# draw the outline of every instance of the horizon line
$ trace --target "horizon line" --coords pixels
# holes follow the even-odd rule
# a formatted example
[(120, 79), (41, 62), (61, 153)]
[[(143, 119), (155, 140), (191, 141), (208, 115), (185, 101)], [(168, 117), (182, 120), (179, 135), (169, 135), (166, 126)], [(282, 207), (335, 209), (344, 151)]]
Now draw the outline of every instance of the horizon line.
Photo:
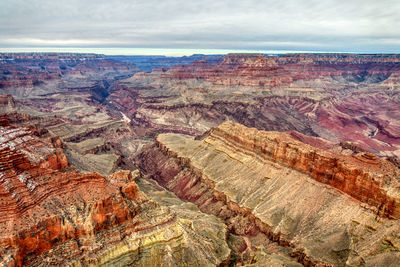
[(220, 55), (244, 53), (247, 54), (272, 54), (270, 55), (279, 54), (354, 54), (367, 55), (390, 54), (400, 54), (400, 52), (386, 51), (377, 51), (373, 52), (369, 51), (318, 51), (296, 50), (286, 50), (252, 49), (211, 49), (203, 48), (199, 49), (189, 48), (188, 49), (182, 48), (127, 48), (107, 47), (103, 48), (89, 47), (0, 47), (0, 53), (74, 53), (99, 54), (109, 56), (133, 56), (137, 55), (150, 56), (161, 56), (174, 57), (189, 56), (197, 54), (208, 55)]

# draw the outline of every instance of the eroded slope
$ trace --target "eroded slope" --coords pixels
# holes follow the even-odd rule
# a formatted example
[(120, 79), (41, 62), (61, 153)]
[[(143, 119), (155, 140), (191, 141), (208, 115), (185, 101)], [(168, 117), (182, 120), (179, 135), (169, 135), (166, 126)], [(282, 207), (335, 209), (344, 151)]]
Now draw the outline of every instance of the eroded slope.
[[(0, 129), (1, 136), (0, 169), (0, 263), (5, 266), (31, 266), (54, 265), (86, 266), (90, 265), (103, 266), (127, 265), (148, 266), (185, 266), (189, 265), (204, 266), (223, 265), (229, 261), (230, 251), (226, 243), (226, 227), (211, 216), (204, 218), (198, 226), (196, 218), (202, 213), (195, 211), (188, 215), (182, 217), (166, 206), (161, 206), (146, 196), (138, 187), (134, 180), (140, 178), (140, 174), (136, 171), (132, 177), (131, 171), (120, 171), (106, 177), (96, 173), (80, 173), (68, 166), (68, 161), (61, 148), (62, 144), (59, 138), (45, 136), (37, 137), (27, 128), (20, 128), (9, 125), (8, 120), (2, 117)], [(192, 227), (195, 219), (196, 226)]]
[[(349, 156), (325, 151), (302, 143), (285, 134), (262, 132), (228, 122), (215, 129), (201, 141), (179, 134), (163, 134), (158, 136), (156, 144), (147, 147), (139, 158), (139, 165), (150, 177), (179, 196), (196, 204), (202, 211), (216, 215), (226, 222), (231, 232), (249, 238), (253, 247), (261, 246), (260, 235), (264, 235), (281, 246), (292, 248), (290, 255), (302, 263), (308, 265), (327, 263), (339, 266), (376, 265), (390, 265), (395, 266), (399, 264), (399, 221), (385, 218), (385, 216), (397, 216), (395, 210), (386, 213), (380, 204), (375, 204), (379, 195), (373, 186), (395, 198), (396, 203), (398, 196), (397, 187), (399, 176), (399, 170), (389, 162), (376, 159), (368, 154)], [(343, 169), (335, 175), (333, 171), (342, 164)], [(350, 191), (340, 185), (351, 182)], [(335, 160), (338, 166), (331, 165), (329, 160)], [(362, 176), (359, 171), (365, 172), (372, 176)], [(322, 164), (318, 166), (318, 157), (322, 157)], [(315, 159), (310, 158), (314, 154)]]

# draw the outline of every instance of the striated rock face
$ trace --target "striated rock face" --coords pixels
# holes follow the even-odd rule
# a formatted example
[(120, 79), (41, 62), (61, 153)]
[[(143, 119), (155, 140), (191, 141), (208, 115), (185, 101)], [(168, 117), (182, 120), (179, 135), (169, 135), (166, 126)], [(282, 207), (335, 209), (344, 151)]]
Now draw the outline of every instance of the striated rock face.
[[(200, 225), (193, 228), (192, 218), (198, 215), (181, 218), (167, 207), (157, 204), (140, 191), (130, 171), (121, 171), (105, 177), (97, 173), (80, 173), (68, 167), (67, 159), (60, 147), (60, 140), (56, 138), (37, 138), (26, 128), (17, 128), (3, 123), (0, 127), (0, 230), (0, 266), (28, 266), (61, 265), (79, 266), (86, 265), (123, 266), (127, 265), (150, 266), (168, 265), (173, 266), (185, 266), (189, 265), (204, 266), (224, 264), (229, 261), (230, 251), (225, 241), (226, 235), (225, 227), (221, 223), (215, 222), (208, 225), (211, 238), (203, 239)], [(213, 218), (203, 219), (205, 223)], [(198, 236), (192, 233), (198, 231)]]
[[(4, 94), (11, 94), (28, 106), (47, 114), (76, 113), (75, 122), (86, 120), (80, 113), (72, 110), (75, 105), (86, 108), (91, 100), (96, 100), (94, 105), (115, 117), (128, 119), (138, 135), (152, 138), (162, 131), (198, 135), (222, 123), (228, 119), (247, 126), (264, 130), (285, 131), (294, 130), (306, 135), (320, 137), (335, 143), (349, 141), (363, 149), (383, 157), (400, 158), (400, 127), (398, 107), (400, 103), (400, 82), (399, 55), (299, 54), (271, 56), (256, 54), (232, 54), (221, 56), (174, 58), (171, 62), (166, 58), (141, 59), (150, 61), (149, 69), (160, 63), (163, 68), (155, 69), (150, 73), (135, 73), (139, 70), (130, 63), (141, 58), (117, 57), (89, 54), (0, 54), (0, 81)], [(87, 95), (82, 101), (71, 101), (82, 95)]]
[(114, 80), (131, 75), (137, 71), (136, 65), (125, 62), (121, 62), (106, 58), (104, 55), (88, 54), (37, 53), (0, 53), (0, 90), (18, 97), (29, 98), (27, 97), (48, 95), (58, 92), (79, 90), (93, 94), (93, 98), (101, 102), (108, 94), (107, 89), (110, 83)]
[[(379, 82), (386, 79), (394, 72), (397, 74), (400, 70), (398, 65), (400, 58), (396, 55), (362, 55), (318, 54), (300, 54), (277, 56), (264, 56), (260, 54), (227, 54), (222, 62), (215, 66), (208, 64), (204, 61), (197, 61), (188, 66), (179, 66), (173, 67), (161, 76), (173, 79), (206, 79), (216, 84), (227, 85), (241, 85), (274, 87), (283, 86), (300, 80), (309, 81), (328, 76), (333, 77), (343, 77), (349, 80)], [(307, 90), (306, 86), (302, 89)]]
[(258, 54), (228, 54), (219, 62), (214, 63), (206, 60), (200, 60), (186, 65), (174, 66), (168, 69), (155, 70), (151, 73), (139, 73), (130, 78), (114, 83), (108, 98), (111, 107), (124, 113), (130, 118), (132, 126), (156, 129), (159, 132), (177, 132), (195, 135), (217, 126), (228, 119), (250, 127), (272, 131), (289, 131), (294, 130), (306, 135), (321, 137), (335, 143), (349, 141), (367, 151), (384, 156), (400, 157), (400, 143), (400, 116), (398, 107), (400, 103), (400, 68), (398, 55), (354, 55), (332, 54), (297, 54), (274, 56), (266, 56)]
[(284, 133), (259, 131), (253, 128), (248, 128), (238, 124), (227, 122), (211, 131), (209, 138), (213, 138), (218, 139), (226, 145), (254, 153), (254, 157), (260, 157), (265, 160), (270, 160), (307, 174), (317, 181), (334, 187), (351, 196), (376, 208), (379, 215), (400, 219), (399, 179), (400, 177), (400, 172), (394, 165), (387, 161), (378, 159), (375, 155), (369, 153), (353, 156), (339, 155), (335, 153), (325, 151), (305, 144), (293, 139), (290, 135)]
[[(160, 266), (271, 265), (398, 266), (400, 256), (399, 219), (400, 114), (399, 55), (380, 55), (298, 54), (271, 56), (252, 54), (164, 59), (143, 59), (142, 74), (131, 63), (138, 59), (80, 54), (0, 54), (0, 114), (0, 146), (0, 265), (117, 265)], [(145, 173), (144, 177), (136, 170), (137, 166)], [(227, 120), (235, 121), (214, 128)]]
[(193, 202), (203, 211), (217, 216), (224, 221), (231, 233), (248, 238), (249, 246), (254, 250), (261, 246), (265, 246), (262, 236), (277, 243), (282, 253), (289, 248), (289, 256), (305, 265), (330, 264), (337, 266), (380, 265), (397, 266), (400, 262), (398, 245), (400, 241), (398, 234), (400, 228), (398, 208), (398, 194), (399, 170), (390, 162), (378, 159), (372, 155), (367, 153), (351, 156), (336, 153), (305, 144), (293, 138), (289, 133), (265, 132), (228, 122), (214, 129), (199, 141), (180, 134), (160, 134), (155, 144), (147, 146), (138, 158), (138, 165), (148, 176), (175, 193), (181, 198)]

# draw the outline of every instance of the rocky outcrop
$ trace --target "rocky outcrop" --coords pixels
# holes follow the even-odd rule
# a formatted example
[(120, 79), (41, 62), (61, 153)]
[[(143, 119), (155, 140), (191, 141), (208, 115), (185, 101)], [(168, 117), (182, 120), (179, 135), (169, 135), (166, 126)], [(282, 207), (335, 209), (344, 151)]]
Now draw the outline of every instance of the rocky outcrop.
[(61, 148), (62, 144), (58, 138), (37, 138), (26, 128), (18, 128), (2, 123), (0, 130), (1, 149), (0, 154), (0, 236), (0, 262), (1, 266), (80, 265), (101, 265), (105, 266), (126, 265), (154, 266), (167, 265), (175, 266), (194, 265), (198, 266), (223, 265), (229, 262), (230, 251), (225, 241), (226, 231), (221, 223), (210, 224), (208, 230), (212, 237), (206, 239), (195, 236), (190, 215), (184, 219), (178, 216), (167, 207), (161, 206), (147, 197), (138, 187), (134, 180), (141, 176), (136, 172), (133, 177), (130, 171), (121, 171), (105, 177), (97, 173), (80, 173), (69, 167), (66, 157)]
[(1, 95), (0, 98), (0, 106), (6, 108), (12, 109), (16, 107), (16, 104), (14, 98), (13, 99), (12, 95)]
[[(398, 238), (396, 233), (400, 227), (399, 221), (385, 217), (398, 218), (397, 203), (399, 171), (392, 164), (365, 153), (355, 156), (347, 156), (323, 150), (300, 142), (294, 139), (288, 134), (273, 132), (264, 132), (228, 122), (213, 130), (201, 140), (197, 140), (177, 134), (163, 134), (158, 136), (156, 144), (148, 146), (138, 158), (138, 164), (147, 175), (181, 198), (193, 202), (204, 212), (216, 215), (224, 221), (232, 233), (248, 238), (250, 248), (255, 249), (261, 245), (260, 235), (277, 243), (280, 251), (290, 249), (289, 255), (305, 265), (330, 264), (337, 266), (348, 266), (383, 264), (394, 266), (398, 264)], [(394, 245), (389, 249), (381, 249), (389, 242)]]

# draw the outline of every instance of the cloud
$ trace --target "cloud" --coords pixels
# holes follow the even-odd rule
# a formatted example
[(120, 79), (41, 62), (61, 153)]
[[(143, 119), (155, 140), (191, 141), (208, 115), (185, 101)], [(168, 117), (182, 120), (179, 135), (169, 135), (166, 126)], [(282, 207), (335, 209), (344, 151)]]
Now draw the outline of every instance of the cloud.
[(47, 39), (27, 38), (11, 38), (7, 39), (2, 39), (2, 43), (7, 44), (16, 44), (29, 46), (33, 46), (37, 45), (42, 46), (79, 46), (104, 45), (108, 46), (119, 45), (123, 45), (123, 42), (108, 40), (95, 40), (91, 39), (87, 40), (83, 39)]
[(400, 10), (400, 1), (394, 0), (318, 0), (266, 0), (262, 1), (250, 0), (245, 1), (237, 0), (200, 0), (196, 1), (172, 0), (117, 0), (113, 1), (97, 0), (33, 0), (28, 2), (21, 0), (2, 0), (0, 4), (0, 47), (30, 47), (34, 46), (79, 47), (124, 47), (228, 49), (270, 49), (383, 52), (385, 51), (400, 52), (398, 45), (400, 41), (400, 18), (398, 14)]

